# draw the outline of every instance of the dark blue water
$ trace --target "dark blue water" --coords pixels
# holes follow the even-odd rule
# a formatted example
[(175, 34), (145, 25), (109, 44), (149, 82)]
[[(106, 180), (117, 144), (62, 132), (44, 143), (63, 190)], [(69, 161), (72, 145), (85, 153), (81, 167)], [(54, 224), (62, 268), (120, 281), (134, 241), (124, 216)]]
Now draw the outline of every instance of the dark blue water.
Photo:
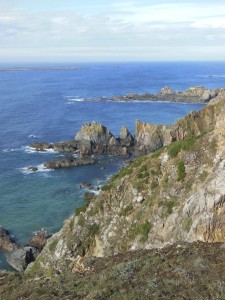
[[(212, 88), (225, 87), (225, 63), (216, 63), (191, 63), (103, 64), (83, 64), (79, 70), (60, 70), (0, 71), (0, 219), (0, 224), (9, 230), (19, 242), (26, 242), (35, 230), (42, 228), (55, 232), (61, 228), (65, 219), (79, 206), (83, 203), (82, 196), (84, 191), (79, 188), (80, 181), (89, 181), (96, 186), (103, 183), (112, 173), (117, 171), (123, 164), (122, 160), (111, 157), (100, 160), (94, 165), (70, 169), (29, 173), (25, 171), (26, 167), (39, 165), (59, 155), (55, 153), (36, 153), (31, 151), (26, 147), (34, 141), (59, 141), (73, 138), (82, 124), (95, 120), (107, 126), (117, 136), (121, 126), (126, 125), (134, 134), (135, 120), (139, 119), (146, 122), (170, 124), (192, 110), (199, 110), (203, 105), (162, 103), (145, 103), (86, 102), (78, 100), (84, 98), (97, 98), (103, 96), (107, 97), (126, 94), (130, 92), (142, 93), (146, 92), (155, 93), (167, 84), (174, 89), (183, 91), (191, 86), (202, 85)], [(0, 268), (6, 267), (2, 253), (0, 259)], [(2, 68), (9, 67), (1, 64)]]

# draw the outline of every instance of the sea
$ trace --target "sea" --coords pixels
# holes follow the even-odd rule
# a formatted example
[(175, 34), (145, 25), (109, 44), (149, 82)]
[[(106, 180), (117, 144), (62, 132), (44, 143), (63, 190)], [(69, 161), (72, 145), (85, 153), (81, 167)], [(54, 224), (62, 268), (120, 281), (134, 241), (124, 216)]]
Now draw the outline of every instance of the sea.
[[(168, 86), (176, 90), (183, 91), (192, 86), (204, 86), (212, 89), (225, 87), (225, 62), (144, 62), (140, 63), (108, 63), (12, 64), (0, 64), (0, 225), (9, 230), (18, 243), (27, 243), (35, 231), (43, 229), (55, 234), (63, 225), (63, 221), (84, 203), (83, 195), (86, 190), (79, 187), (81, 182), (89, 182), (96, 187), (103, 185), (110, 176), (119, 170), (125, 163), (122, 158), (107, 156), (96, 157), (96, 165), (49, 171), (43, 168), (43, 163), (50, 160), (64, 155), (53, 151), (43, 152), (37, 152), (29, 146), (34, 142), (48, 141), (53, 142), (72, 139), (83, 124), (87, 122), (97, 121), (108, 127), (113, 134), (118, 136), (121, 126), (125, 125), (134, 135), (135, 125), (135, 120), (158, 124), (171, 124), (193, 110), (198, 111), (205, 105), (179, 103), (131, 101), (127, 102), (97, 101), (99, 97), (110, 97), (118, 95), (125, 95), (129, 93), (158, 93), (162, 87)], [(0, 252), (0, 269), (10, 270), (4, 254)], [(39, 172), (30, 172), (26, 170), (30, 166), (39, 166)]]

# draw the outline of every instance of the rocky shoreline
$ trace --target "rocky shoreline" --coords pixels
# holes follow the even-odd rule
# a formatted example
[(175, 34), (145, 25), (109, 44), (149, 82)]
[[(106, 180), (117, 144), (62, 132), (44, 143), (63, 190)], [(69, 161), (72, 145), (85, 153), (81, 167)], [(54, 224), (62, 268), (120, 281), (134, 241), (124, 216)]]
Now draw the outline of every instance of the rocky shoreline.
[[(136, 121), (135, 135), (133, 137), (128, 129), (123, 126), (120, 132), (119, 137), (115, 137), (106, 127), (96, 122), (88, 123), (82, 126), (73, 140), (56, 143), (50, 143), (46, 142), (40, 143), (33, 143), (31, 146), (38, 151), (43, 151), (51, 149), (61, 153), (70, 155), (66, 158), (53, 160), (44, 164), (45, 168), (54, 169), (73, 167), (88, 164), (94, 164), (95, 162), (93, 155), (105, 154), (121, 155), (128, 157), (132, 154), (138, 156), (142, 154), (147, 154), (155, 151), (174, 142), (183, 141), (187, 136), (191, 135), (198, 136), (208, 128), (217, 119), (213, 113), (213, 103), (217, 103), (224, 94), (224, 90), (217, 93), (208, 106), (212, 108), (207, 108), (205, 111), (209, 112), (209, 116), (204, 116), (204, 111), (199, 113), (195, 112), (191, 112), (184, 118), (175, 122), (172, 126), (148, 124)], [(0, 226), (0, 250), (8, 253), (8, 262), (17, 270), (21, 272), (26, 269), (27, 265), (34, 261), (44, 246), (50, 235), (43, 235), (41, 231), (32, 241), (29, 241), (28, 246), (18, 245), (10, 236), (7, 230)], [(146, 199), (141, 194), (135, 192), (135, 196), (133, 203), (141, 203)], [(93, 192), (87, 192), (84, 196), (87, 201), (91, 201), (95, 195)], [(88, 183), (83, 183), (80, 188), (86, 187), (91, 191), (91, 185)], [(37, 171), (36, 166), (27, 168), (32, 171)], [(151, 187), (158, 186), (157, 182), (153, 182)], [(128, 180), (129, 175), (123, 178), (124, 181)], [(121, 186), (117, 187), (119, 191), (123, 185), (121, 182)], [(152, 174), (155, 174), (156, 170), (151, 170)], [(144, 173), (139, 177), (141, 178), (146, 174)], [(168, 160), (167, 155), (164, 160)], [(210, 118), (210, 124), (207, 123)]]
[[(95, 155), (103, 154), (118, 155), (128, 157), (132, 155), (140, 155), (152, 152), (174, 141), (184, 138), (184, 132), (180, 132), (179, 127), (176, 123), (172, 126), (148, 124), (143, 123), (137, 120), (136, 122), (135, 135), (133, 136), (125, 126), (122, 127), (118, 138), (116, 137), (103, 125), (94, 121), (83, 125), (72, 140), (54, 143), (42, 142), (35, 142), (30, 146), (37, 151), (44, 151), (51, 150), (69, 155), (67, 158), (59, 159), (44, 163), (44, 168), (53, 169), (75, 167), (88, 164), (95, 164), (93, 157)], [(215, 100), (225, 94), (225, 89), (210, 90), (204, 87), (192, 87), (184, 92), (174, 91), (167, 86), (161, 89), (160, 93), (154, 95), (148, 94), (129, 94), (125, 96), (117, 96), (110, 98), (98, 98), (99, 102), (108, 100), (117, 101), (164, 101), (190, 103), (206, 103)], [(27, 171), (38, 171), (37, 166), (30, 166)]]
[(147, 93), (140, 94), (134, 93), (129, 93), (126, 95), (121, 95), (110, 97), (101, 97), (96, 99), (94, 98), (84, 98), (84, 101), (120, 101), (124, 102), (139, 101), (154, 101), (152, 102), (158, 101), (163, 102), (186, 103), (207, 103), (211, 100), (215, 98), (219, 93), (224, 92), (224, 89), (219, 89), (211, 90), (205, 87), (201, 86), (195, 86), (190, 88), (183, 92), (181, 91), (175, 91), (171, 88), (167, 86), (162, 88), (160, 92), (155, 94)]
[(7, 263), (19, 272), (23, 272), (27, 267), (30, 263), (34, 262), (46, 243), (48, 238), (52, 236), (48, 231), (44, 230), (40, 230), (34, 233), (34, 236), (28, 241), (26, 245), (18, 244), (15, 239), (11, 236), (9, 231), (0, 225), (0, 251), (6, 253)]

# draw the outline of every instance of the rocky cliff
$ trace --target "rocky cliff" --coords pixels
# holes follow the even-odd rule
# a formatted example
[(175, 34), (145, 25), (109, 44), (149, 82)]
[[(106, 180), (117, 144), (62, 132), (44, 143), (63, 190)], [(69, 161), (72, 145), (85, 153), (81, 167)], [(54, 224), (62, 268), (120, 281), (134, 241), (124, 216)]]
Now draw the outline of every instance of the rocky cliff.
[[(162, 143), (164, 147), (152, 154), (141, 156), (125, 167), (102, 188), (102, 192), (87, 205), (79, 210), (66, 221), (61, 231), (53, 236), (48, 242), (41, 255), (35, 263), (34, 269), (39, 268), (61, 271), (65, 266), (75, 271), (79, 257), (88, 256), (107, 256), (132, 250), (158, 248), (181, 240), (191, 242), (198, 240), (209, 242), (225, 242), (225, 186), (224, 182), (225, 174), (225, 121), (224, 117), (225, 107), (225, 97), (211, 105), (207, 106), (198, 113), (192, 113), (174, 124), (169, 133), (168, 128), (164, 127), (155, 127), (153, 133), (159, 130), (170, 137), (176, 133), (176, 141), (168, 145), (166, 141)], [(137, 133), (141, 125), (137, 123)], [(149, 126), (144, 124), (144, 128)]]
[[(192, 112), (170, 127), (137, 123), (135, 137), (139, 142), (138, 146), (156, 152), (138, 157), (110, 179), (98, 195), (85, 205), (77, 210), (64, 224), (63, 228), (50, 239), (35, 262), (29, 265), (26, 271), (25, 287), (32, 282), (36, 288), (36, 293), (41, 289), (56, 299), (64, 297), (70, 299), (126, 299), (138, 299), (138, 295), (142, 294), (144, 299), (166, 299), (176, 299), (177, 295), (182, 299), (223, 299), (225, 294), (224, 283), (225, 274), (219, 270), (219, 265), (223, 262), (225, 235), (225, 97), (221, 94), (199, 112)], [(130, 298), (118, 298), (119, 292), (111, 283), (118, 278), (117, 285)], [(216, 267), (216, 274), (220, 274), (220, 278), (211, 277)], [(81, 279), (88, 275), (92, 284)], [(121, 137), (128, 137), (126, 130), (122, 130)], [(191, 285), (194, 294), (187, 294)], [(66, 290), (62, 288), (64, 281), (67, 285)], [(29, 291), (30, 295), (34, 295), (34, 291)], [(175, 276), (172, 283), (171, 274)], [(51, 286), (51, 295), (49, 290), (48, 286)], [(36, 282), (40, 283), (39, 289)], [(25, 295), (23, 290), (20, 295)], [(209, 282), (215, 282), (214, 286)], [(183, 286), (181, 290), (177, 286)], [(7, 282), (7, 277), (3, 279)]]

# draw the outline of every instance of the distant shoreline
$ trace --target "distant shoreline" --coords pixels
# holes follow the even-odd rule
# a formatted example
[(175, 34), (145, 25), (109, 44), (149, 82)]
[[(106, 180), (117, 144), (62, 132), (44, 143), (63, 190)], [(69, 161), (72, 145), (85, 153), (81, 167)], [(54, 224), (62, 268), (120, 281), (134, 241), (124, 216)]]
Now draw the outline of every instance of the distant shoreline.
[(86, 68), (76, 66), (78, 67), (24, 67), (26, 68), (22, 67), (8, 68), (0, 68), (0, 72), (5, 72), (22, 71), (50, 71), (67, 70), (77, 70), (86, 69)]

